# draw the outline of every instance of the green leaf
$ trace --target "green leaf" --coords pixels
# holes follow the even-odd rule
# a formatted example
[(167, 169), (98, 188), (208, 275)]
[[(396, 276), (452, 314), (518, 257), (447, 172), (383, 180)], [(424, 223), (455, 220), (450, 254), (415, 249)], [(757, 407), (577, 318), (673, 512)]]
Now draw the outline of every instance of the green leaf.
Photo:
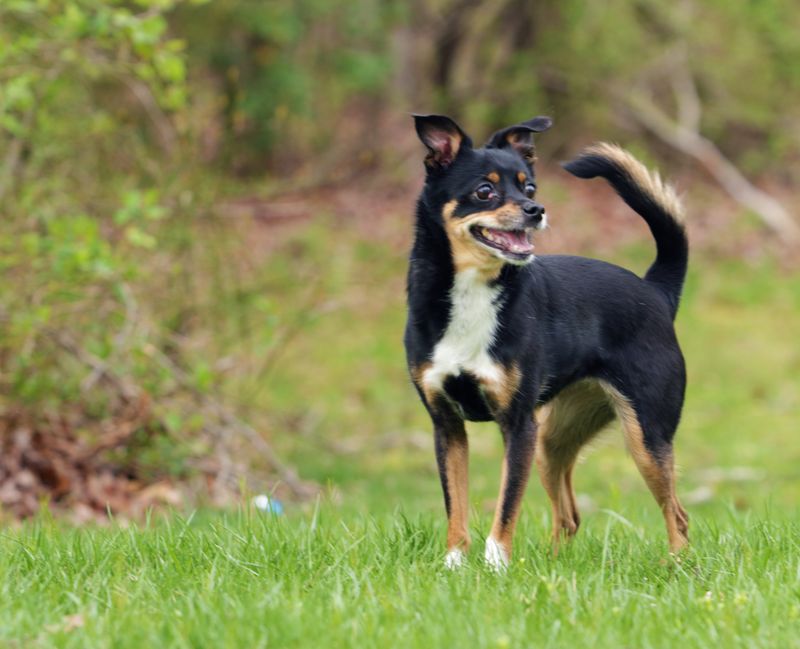
[(156, 238), (140, 229), (136, 226), (129, 226), (125, 231), (126, 238), (132, 245), (146, 249), (154, 249), (157, 244)]

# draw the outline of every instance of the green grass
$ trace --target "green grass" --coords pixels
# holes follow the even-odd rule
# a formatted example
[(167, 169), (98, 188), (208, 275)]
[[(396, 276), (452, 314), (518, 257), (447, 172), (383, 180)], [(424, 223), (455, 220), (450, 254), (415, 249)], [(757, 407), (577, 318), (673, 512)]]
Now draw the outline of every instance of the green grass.
[[(286, 516), (201, 513), (187, 522), (176, 515), (142, 527), (71, 529), (44, 519), (0, 533), (0, 646), (362, 647), (800, 647), (800, 547), (797, 415), (800, 410), (800, 348), (797, 344), (800, 280), (767, 261), (723, 261), (706, 252), (695, 255), (677, 325), (688, 363), (690, 388), (675, 448), (680, 471), (678, 490), (691, 516), (691, 551), (678, 561), (668, 558), (662, 518), (614, 429), (590, 448), (574, 476), (584, 523), (576, 540), (554, 559), (549, 549), (549, 508), (539, 481), (533, 477), (524, 503), (512, 566), (506, 575), (492, 574), (479, 561), (499, 482), (501, 443), (493, 425), (470, 426), (473, 551), (466, 569), (454, 575), (443, 570), (444, 518), (428, 420), (406, 377), (401, 340), (404, 317), (403, 290), (407, 221), (386, 227), (376, 242), (355, 228), (322, 220), (302, 230), (277, 252), (247, 261), (271, 311), (268, 328), (220, 318), (217, 336), (229, 346), (223, 351), (249, 370), (226, 378), (229, 393), (304, 475), (326, 486), (320, 505), (286, 503)], [(653, 252), (649, 242), (605, 257), (641, 272)], [(258, 360), (271, 352), (279, 340), (278, 360), (265, 369)]]
[(524, 516), (516, 555), (507, 574), (493, 574), (476, 557), (461, 572), (451, 574), (442, 567), (440, 524), (429, 517), (394, 515), (344, 517), (325, 504), (312, 514), (283, 517), (244, 513), (199, 521), (175, 519), (143, 528), (66, 530), (44, 522), (0, 538), (0, 645), (26, 647), (452, 647), (800, 647), (800, 524), (761, 515), (742, 515), (733, 510), (695, 526), (692, 551), (679, 561), (666, 557), (659, 519), (651, 512), (636, 512), (637, 524), (611, 513), (600, 513), (556, 559), (549, 551), (541, 517)]

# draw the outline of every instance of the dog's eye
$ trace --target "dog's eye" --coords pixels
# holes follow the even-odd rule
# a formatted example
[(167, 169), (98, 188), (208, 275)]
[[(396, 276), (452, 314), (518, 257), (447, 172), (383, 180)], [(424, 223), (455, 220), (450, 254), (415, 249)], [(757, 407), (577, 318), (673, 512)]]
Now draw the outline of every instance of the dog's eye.
[(474, 193), (476, 198), (481, 201), (486, 201), (490, 199), (493, 195), (494, 191), (492, 185), (488, 184), (482, 184)]
[(536, 186), (531, 183), (526, 183), (524, 190), (525, 196), (530, 199), (534, 198), (536, 191)]

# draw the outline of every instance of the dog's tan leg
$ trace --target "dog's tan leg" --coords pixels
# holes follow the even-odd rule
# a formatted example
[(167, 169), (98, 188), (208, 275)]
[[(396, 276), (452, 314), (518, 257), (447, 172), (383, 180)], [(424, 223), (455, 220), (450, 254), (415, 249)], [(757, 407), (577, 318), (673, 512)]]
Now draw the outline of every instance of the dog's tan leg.
[(688, 516), (678, 500), (675, 490), (674, 465), (672, 455), (656, 458), (646, 449), (641, 441), (640, 431), (628, 426), (624, 426), (628, 445), (639, 470), (662, 511), (666, 526), (670, 551), (676, 553), (683, 549), (688, 543)]
[(541, 481), (551, 502), (553, 525), (552, 535), (554, 544), (558, 543), (562, 534), (570, 536), (577, 532), (578, 523), (573, 505), (574, 498), (565, 478), (579, 448), (576, 444), (565, 446), (558, 444), (562, 435), (558, 430), (553, 427), (549, 408), (545, 408), (541, 416), (540, 431), (536, 449), (536, 460)]
[(468, 442), (464, 422), (453, 413), (440, 411), (434, 422), (436, 456), (444, 497), (448, 520), (446, 565), (450, 568), (456, 568), (463, 564), (470, 542), (468, 527)]
[(564, 464), (556, 464), (545, 459), (536, 458), (540, 474), (540, 478), (551, 503), (553, 521), (551, 534), (554, 548), (556, 552), (560, 542), (564, 539), (569, 539), (576, 534), (580, 525), (580, 519), (571, 485), (566, 478), (571, 468), (565, 468)]
[(505, 445), (500, 491), (490, 534), (486, 541), (485, 558), (488, 564), (496, 569), (502, 569), (507, 566), (511, 556), (513, 536), (518, 518), (522, 498), (529, 478), (534, 452), (536, 436), (536, 423), (532, 418), (525, 426), (512, 430), (503, 430)]
[(640, 472), (662, 511), (666, 526), (670, 550), (676, 554), (688, 544), (688, 516), (678, 500), (675, 489), (674, 461), (671, 448), (665, 448), (663, 453), (657, 456), (645, 444), (644, 433), (639, 419), (631, 402), (612, 388), (607, 391), (612, 396), (616, 410), (621, 421), (627, 446)]
[(573, 461), (567, 469), (564, 476), (564, 490), (567, 495), (571, 518), (574, 525), (574, 534), (580, 526), (580, 517), (577, 506), (572, 480), (572, 475), (577, 459), (577, 454)]
[(555, 551), (563, 536), (569, 538), (576, 533), (580, 523), (572, 482), (572, 475), (579, 451), (595, 434), (611, 421), (613, 414), (607, 395), (595, 382), (582, 381), (566, 388), (554, 399), (539, 411), (540, 427), (536, 450), (536, 459), (541, 481), (550, 499), (553, 515), (553, 527), (552, 536)]

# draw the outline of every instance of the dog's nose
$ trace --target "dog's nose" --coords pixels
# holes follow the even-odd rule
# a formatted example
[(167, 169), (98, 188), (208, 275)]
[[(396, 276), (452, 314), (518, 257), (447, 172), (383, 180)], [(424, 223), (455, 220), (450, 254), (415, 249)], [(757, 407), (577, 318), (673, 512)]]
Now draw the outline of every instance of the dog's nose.
[(531, 223), (538, 224), (542, 220), (545, 210), (543, 206), (535, 202), (529, 201), (522, 206), (525, 216), (533, 222)]

